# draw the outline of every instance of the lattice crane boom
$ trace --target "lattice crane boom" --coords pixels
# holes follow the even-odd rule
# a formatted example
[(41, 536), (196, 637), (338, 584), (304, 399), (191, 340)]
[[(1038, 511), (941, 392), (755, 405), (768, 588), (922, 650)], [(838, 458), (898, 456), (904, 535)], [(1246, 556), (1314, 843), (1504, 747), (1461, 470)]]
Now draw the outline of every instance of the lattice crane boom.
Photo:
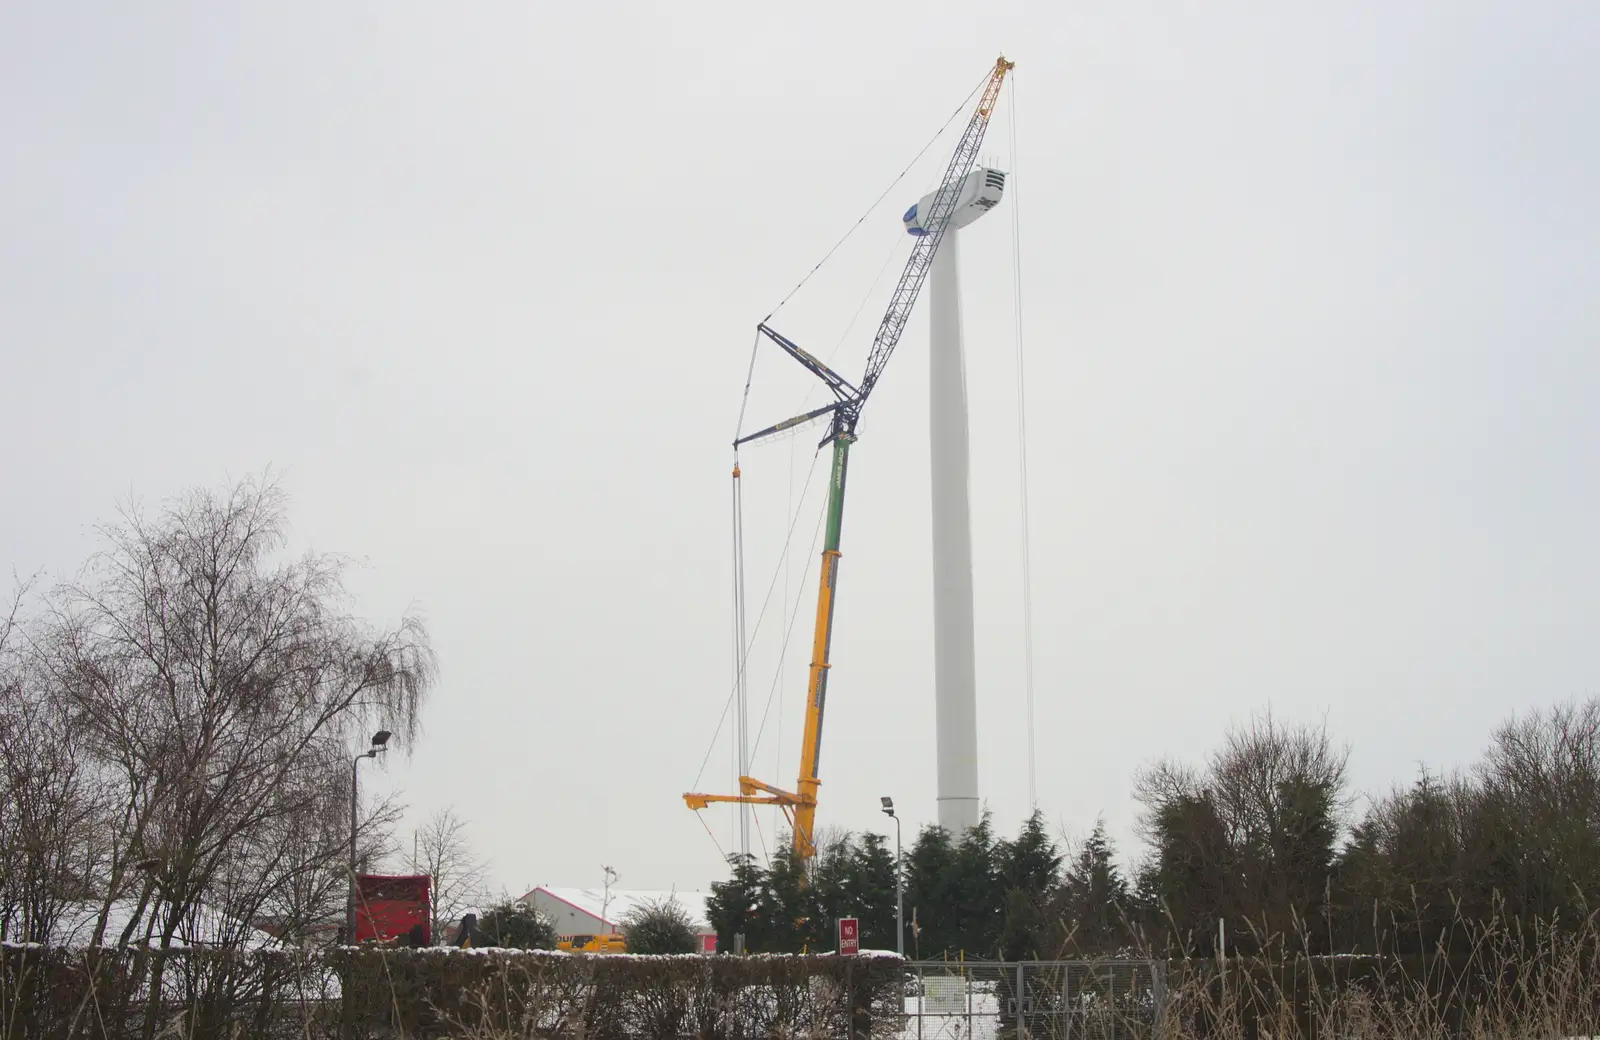
[(905, 266), (874, 339), (855, 404), (849, 417), (852, 431), (862, 405), (880, 377), (904, 331), (956, 206), (964, 180), (974, 166), (1005, 76), (1015, 64), (1001, 57), (996, 62), (982, 96), (949, 162), (929, 214), (922, 223), (927, 232), (919, 237)]

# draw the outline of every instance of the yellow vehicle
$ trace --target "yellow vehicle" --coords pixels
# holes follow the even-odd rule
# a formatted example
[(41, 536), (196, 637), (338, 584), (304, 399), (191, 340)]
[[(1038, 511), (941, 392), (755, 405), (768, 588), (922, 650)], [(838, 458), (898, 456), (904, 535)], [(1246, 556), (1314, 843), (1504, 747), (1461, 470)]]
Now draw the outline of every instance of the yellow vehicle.
[(556, 948), (567, 952), (599, 954), (626, 953), (625, 937), (620, 934), (575, 934), (558, 937)]

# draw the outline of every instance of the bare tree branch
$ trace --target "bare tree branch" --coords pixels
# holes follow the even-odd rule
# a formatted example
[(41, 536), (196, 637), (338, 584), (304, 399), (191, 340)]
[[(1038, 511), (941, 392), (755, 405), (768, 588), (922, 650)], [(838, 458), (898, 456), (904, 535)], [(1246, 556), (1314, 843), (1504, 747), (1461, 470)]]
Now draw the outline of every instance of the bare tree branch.
[(472, 849), (466, 834), (467, 823), (449, 806), (435, 813), (417, 835), (416, 869), (432, 878), (432, 932), (436, 942), (442, 941), (447, 926), (469, 910), (476, 909), (487, 896), (487, 868)]

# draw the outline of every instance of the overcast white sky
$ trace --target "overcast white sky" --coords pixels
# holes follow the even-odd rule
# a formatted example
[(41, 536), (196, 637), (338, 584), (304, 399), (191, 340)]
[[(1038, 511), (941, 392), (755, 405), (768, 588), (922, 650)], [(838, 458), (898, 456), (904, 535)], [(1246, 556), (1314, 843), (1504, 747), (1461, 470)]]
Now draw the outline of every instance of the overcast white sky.
[[(415, 819), (455, 804), (502, 885), (595, 884), (609, 862), (627, 886), (699, 888), (722, 875), (718, 850), (680, 800), (705, 756), (730, 686), (728, 461), (752, 328), (906, 165), (1002, 50), (1020, 64), (983, 154), (1016, 170), (1015, 194), (963, 238), (973, 433), (982, 791), (1006, 832), (1026, 813), (1010, 207), (1019, 206), (1028, 374), (1040, 803), (1056, 824), (1080, 833), (1100, 814), (1131, 839), (1133, 774), (1160, 756), (1199, 757), (1254, 709), (1326, 724), (1351, 745), (1354, 782), (1365, 791), (1474, 759), (1493, 725), (1513, 711), (1600, 691), (1600, 471), (1600, 302), (1598, 6), (1587, 3), (1098, 4), (74, 3), (51, 0), (0, 7), (0, 566), (64, 573), (92, 550), (91, 528), (130, 493), (149, 500), (273, 467), (284, 476), (300, 546), (357, 555), (359, 608), (376, 622), (421, 610), (434, 631), (443, 671), (420, 744), (370, 779), (403, 792)], [(881, 829), (877, 796), (894, 794), (912, 824), (934, 816), (925, 326), (918, 318), (868, 409), (852, 470), (820, 822)], [(869, 305), (837, 357), (855, 374), (887, 288), (867, 292), (932, 170), (919, 167), (777, 324), (821, 354), (832, 350), (864, 297)], [(752, 599), (759, 603), (814, 436), (747, 453)], [(761, 774), (792, 784), (805, 653), (796, 645), (757, 760)], [(777, 419), (805, 385), (768, 357), (751, 419)], [(726, 740), (713, 747), (703, 789), (731, 782)], [(753, 681), (758, 712), (776, 671), (766, 660)], [(802, 501), (802, 549), (816, 512)]]

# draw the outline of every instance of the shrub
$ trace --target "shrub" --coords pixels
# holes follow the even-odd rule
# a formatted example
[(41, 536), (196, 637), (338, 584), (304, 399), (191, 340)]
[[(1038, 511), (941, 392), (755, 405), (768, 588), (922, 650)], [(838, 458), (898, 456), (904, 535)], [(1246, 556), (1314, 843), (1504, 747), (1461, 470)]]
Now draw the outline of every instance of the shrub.
[(514, 901), (506, 900), (485, 912), (478, 921), (477, 946), (530, 950), (554, 950), (557, 938), (556, 930), (552, 922), (532, 908)]
[(621, 926), (629, 953), (662, 955), (673, 954), (691, 954), (699, 952), (699, 940), (692, 918), (676, 899), (669, 898), (665, 900), (646, 902), (633, 909), (622, 919)]

